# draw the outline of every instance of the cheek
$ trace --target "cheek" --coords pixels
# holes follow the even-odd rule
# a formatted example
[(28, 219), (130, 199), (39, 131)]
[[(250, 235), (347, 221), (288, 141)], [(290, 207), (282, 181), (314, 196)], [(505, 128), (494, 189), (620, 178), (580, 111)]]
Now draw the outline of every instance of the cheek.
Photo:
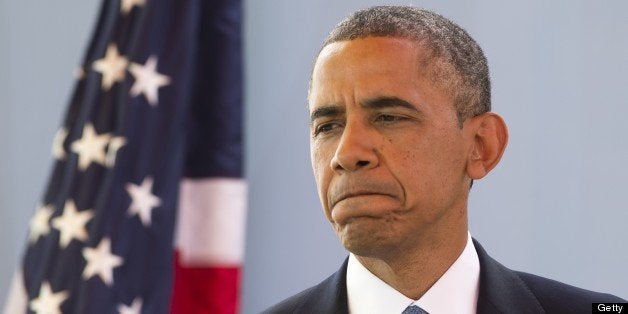
[(328, 195), (328, 190), (334, 175), (334, 172), (330, 165), (335, 152), (335, 148), (334, 143), (324, 142), (323, 143), (312, 140), (310, 144), (311, 156), (311, 163), (317, 187), (319, 198), (324, 214), (329, 221), (333, 223), (333, 220), (331, 216), (331, 209), (329, 208), (327, 199)]
[(436, 193), (452, 183), (453, 180), (459, 179), (460, 174), (464, 173), (464, 157), (462, 144), (456, 137), (446, 136), (437, 136), (430, 138), (425, 137), (420, 140), (407, 141), (407, 145), (401, 146), (396, 155), (400, 162), (397, 172), (404, 178), (398, 178), (403, 181), (407, 193), (414, 191), (423, 191), (429, 193)]
[(323, 201), (326, 195), (326, 191), (329, 183), (331, 172), (329, 165), (331, 161), (329, 153), (324, 149), (323, 145), (318, 144), (314, 142), (311, 142), (310, 146), (311, 154), (311, 163), (314, 176), (321, 201)]
[(316, 181), (318, 185), (322, 177), (322, 173), (324, 170), (325, 158), (320, 146), (315, 143), (310, 143), (310, 150), (311, 164), (314, 176)]

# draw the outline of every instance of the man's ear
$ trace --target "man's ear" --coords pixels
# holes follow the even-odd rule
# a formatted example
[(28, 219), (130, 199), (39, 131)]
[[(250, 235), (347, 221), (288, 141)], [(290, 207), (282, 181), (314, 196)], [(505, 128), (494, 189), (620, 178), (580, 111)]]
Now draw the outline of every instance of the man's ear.
[(486, 175), (498, 164), (505, 150), (508, 140), (508, 129), (503, 119), (499, 115), (489, 112), (471, 118), (465, 121), (466, 135), (470, 144), (466, 170), (470, 178), (475, 180), (483, 178)]

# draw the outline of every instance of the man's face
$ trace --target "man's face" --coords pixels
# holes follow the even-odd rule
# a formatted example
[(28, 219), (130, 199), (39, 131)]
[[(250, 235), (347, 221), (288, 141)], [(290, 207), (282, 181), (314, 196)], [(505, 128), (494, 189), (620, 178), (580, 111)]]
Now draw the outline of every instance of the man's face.
[(451, 97), (435, 86), (420, 62), (423, 51), (416, 43), (405, 39), (384, 37), (369, 37), (329, 44), (321, 52), (314, 67), (309, 102), (311, 118), (311, 160), (320, 198), (325, 214), (346, 248), (357, 255), (378, 256), (405, 249), (416, 248), (418, 244), (436, 245), (450, 232), (466, 228), (466, 206), (470, 179), (466, 173), (466, 162), (472, 139), (459, 125)]

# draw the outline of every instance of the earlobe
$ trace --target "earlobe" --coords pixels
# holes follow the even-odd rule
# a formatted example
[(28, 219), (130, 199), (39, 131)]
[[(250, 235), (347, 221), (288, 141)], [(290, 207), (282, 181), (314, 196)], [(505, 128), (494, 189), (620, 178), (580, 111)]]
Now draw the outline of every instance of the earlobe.
[(467, 162), (467, 173), (471, 179), (480, 179), (487, 175), (499, 162), (505, 150), (508, 140), (508, 132), (507, 127), (503, 119), (495, 113), (490, 112), (471, 118), (467, 125), (470, 129), (471, 145)]

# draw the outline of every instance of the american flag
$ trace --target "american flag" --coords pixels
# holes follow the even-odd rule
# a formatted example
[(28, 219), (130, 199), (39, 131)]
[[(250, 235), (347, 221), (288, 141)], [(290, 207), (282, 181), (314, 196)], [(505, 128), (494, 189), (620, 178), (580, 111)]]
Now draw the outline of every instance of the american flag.
[(241, 1), (234, 0), (105, 0), (83, 64), (77, 74), (77, 83), (64, 120), (54, 139), (52, 151), (55, 161), (48, 187), (31, 221), (26, 250), (5, 308), (5, 313), (236, 313), (238, 309), (240, 267), (243, 254), (246, 185), (243, 178), (241, 23)]

